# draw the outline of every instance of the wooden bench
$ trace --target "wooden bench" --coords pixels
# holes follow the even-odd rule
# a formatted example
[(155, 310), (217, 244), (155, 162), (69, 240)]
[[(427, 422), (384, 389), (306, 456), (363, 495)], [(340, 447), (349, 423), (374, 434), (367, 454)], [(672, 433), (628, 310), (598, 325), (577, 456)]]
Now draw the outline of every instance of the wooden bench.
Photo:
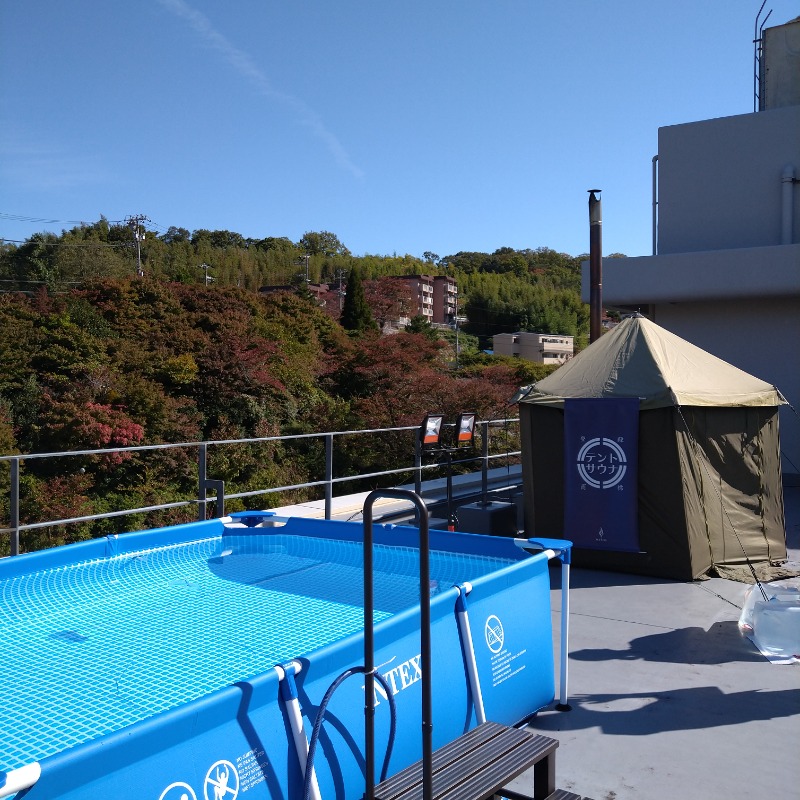
[[(547, 800), (555, 791), (555, 752), (559, 742), (549, 737), (491, 722), (486, 722), (433, 753), (433, 767), (432, 784), (434, 800), (486, 800), (498, 794), (503, 797), (502, 787), (533, 766), (533, 795), (526, 795), (514, 792), (514, 797), (526, 797), (530, 800)], [(421, 761), (412, 765), (375, 787), (375, 800), (423, 800), (423, 772)]]
[[(547, 797), (546, 800), (591, 800), (591, 798), (585, 797), (582, 799), (580, 795), (561, 789), (557, 789)], [(501, 797), (505, 800), (530, 800), (530, 795), (526, 794), (522, 794), (512, 790), (507, 789), (503, 789)]]

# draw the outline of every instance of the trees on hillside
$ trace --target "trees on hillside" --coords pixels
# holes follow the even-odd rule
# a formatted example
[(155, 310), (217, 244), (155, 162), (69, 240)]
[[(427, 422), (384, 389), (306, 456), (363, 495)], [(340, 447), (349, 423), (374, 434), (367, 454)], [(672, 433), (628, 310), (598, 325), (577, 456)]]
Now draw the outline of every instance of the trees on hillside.
[(335, 234), (327, 231), (319, 232), (306, 232), (298, 243), (298, 248), (310, 255), (319, 255), (330, 257), (342, 255), (349, 256), (350, 252), (338, 238)]
[[(162, 235), (150, 230), (141, 244), (142, 267), (147, 278), (202, 287), (207, 264), (215, 286), (257, 291), (264, 286), (301, 286), (306, 276), (313, 282), (337, 283), (339, 276), (357, 268), (378, 325), (384, 327), (388, 319), (402, 315), (400, 295), (386, 283), (389, 277), (424, 273), (449, 274), (458, 281), (461, 313), (469, 317), (465, 329), (480, 337), (484, 346), (493, 333), (520, 329), (577, 335), (579, 342), (588, 335), (588, 314), (580, 298), (580, 259), (548, 248), (520, 249), (501, 247), (490, 253), (462, 251), (441, 257), (427, 250), (422, 257), (363, 255), (354, 257), (336, 235), (329, 231), (307, 231), (296, 244), (285, 237), (247, 238), (234, 231), (200, 229), (193, 231), (171, 225)], [(0, 245), (0, 275), (5, 289), (32, 292), (44, 285), (52, 292), (68, 290), (82, 282), (99, 278), (125, 278), (135, 276), (137, 267), (135, 242), (130, 227), (101, 218), (97, 223), (81, 225), (60, 234), (37, 234), (21, 245)], [(339, 308), (338, 298), (332, 298), (327, 310), (334, 318)], [(346, 325), (361, 325), (345, 318)]]
[(388, 277), (364, 282), (364, 289), (365, 299), (380, 330), (384, 331), (389, 324), (403, 318), (412, 316), (416, 311), (416, 303), (413, 297), (409, 282), (400, 278)]
[(360, 271), (354, 267), (350, 271), (347, 281), (347, 288), (340, 320), (342, 326), (351, 333), (357, 335), (377, 330), (377, 325), (366, 299)]
[(463, 307), (468, 320), (464, 327), (468, 332), (478, 336), (484, 346), (494, 334), (525, 330), (572, 335), (579, 338), (588, 334), (588, 306), (582, 303), (578, 294), (568, 289), (558, 289), (545, 283), (529, 281), (514, 275), (499, 275), (495, 273), (468, 274), (464, 279), (468, 299)]
[[(0, 351), (5, 367), (0, 376), (0, 436), (3, 453), (90, 449), (99, 447), (262, 437), (275, 434), (416, 425), (429, 409), (452, 415), (468, 407), (486, 418), (507, 415), (507, 403), (520, 382), (519, 365), (463, 358), (461, 371), (451, 370), (452, 352), (428, 325), (424, 335), (403, 332), (390, 336), (347, 336), (345, 330), (315, 303), (288, 291), (264, 295), (231, 287), (163, 282), (148, 277), (90, 281), (75, 290), (50, 294), (43, 288), (34, 296), (0, 294)], [(26, 464), (21, 504), (23, 520), (39, 519), (42, 507), (58, 516), (86, 516), (116, 507), (142, 507), (197, 496), (195, 452), (155, 450), (116, 459), (101, 457), (63, 458), (54, 466), (35, 459)], [(235, 492), (320, 479), (325, 455), (318, 445), (301, 441), (291, 453), (278, 443), (253, 444), (243, 456), (215, 447), (209, 470)], [(410, 440), (405, 434), (393, 446), (348, 442), (337, 448), (337, 468), (348, 474), (389, 462), (405, 463)], [(72, 539), (139, 526), (142, 520), (87, 523), (71, 528)], [(63, 531), (30, 532), (25, 546), (63, 542)], [(356, 268), (347, 289), (351, 304), (365, 293)], [(178, 520), (178, 510), (159, 515), (162, 524)], [(369, 330), (367, 322), (352, 330)]]

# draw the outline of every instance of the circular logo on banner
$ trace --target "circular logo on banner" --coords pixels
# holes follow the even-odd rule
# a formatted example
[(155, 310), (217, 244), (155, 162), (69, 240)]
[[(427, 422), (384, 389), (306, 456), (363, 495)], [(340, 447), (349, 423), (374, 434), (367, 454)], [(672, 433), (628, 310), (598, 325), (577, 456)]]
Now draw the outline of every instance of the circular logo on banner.
[(620, 483), (625, 475), (627, 468), (627, 459), (624, 451), (617, 442), (607, 438), (595, 437), (584, 443), (577, 456), (577, 467), (582, 480), (588, 485), (594, 488), (609, 489)]
[(235, 800), (239, 791), (239, 778), (237, 770), (231, 762), (225, 760), (221, 760), (212, 765), (205, 778), (204, 793), (206, 800)]
[(487, 645), (493, 653), (498, 653), (502, 649), (504, 642), (504, 632), (502, 624), (497, 616), (491, 614), (486, 621), (484, 633)]

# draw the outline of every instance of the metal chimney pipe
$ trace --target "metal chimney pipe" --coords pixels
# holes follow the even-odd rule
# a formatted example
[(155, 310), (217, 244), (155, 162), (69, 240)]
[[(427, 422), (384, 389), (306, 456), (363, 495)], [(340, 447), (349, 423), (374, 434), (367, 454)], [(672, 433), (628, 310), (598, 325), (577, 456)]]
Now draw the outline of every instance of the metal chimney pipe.
[(589, 203), (590, 231), (590, 344), (600, 338), (602, 331), (602, 208), (601, 199), (595, 196), (602, 191), (599, 189), (588, 190), (590, 194)]

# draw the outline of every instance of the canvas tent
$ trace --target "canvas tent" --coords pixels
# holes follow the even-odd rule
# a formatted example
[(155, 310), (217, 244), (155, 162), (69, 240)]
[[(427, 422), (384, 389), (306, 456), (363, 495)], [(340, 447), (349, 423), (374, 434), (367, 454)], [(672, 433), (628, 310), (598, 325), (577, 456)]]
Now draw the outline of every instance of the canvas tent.
[(637, 504), (639, 553), (576, 548), (575, 564), (684, 580), (697, 579), (715, 568), (738, 567), (747, 563), (776, 564), (786, 560), (786, 550), (777, 407), (784, 401), (774, 386), (743, 372), (638, 315), (625, 320), (551, 375), (520, 393), (520, 410), (526, 530), (538, 536), (570, 538), (570, 531), (564, 529), (564, 408), (567, 398), (639, 398)]

